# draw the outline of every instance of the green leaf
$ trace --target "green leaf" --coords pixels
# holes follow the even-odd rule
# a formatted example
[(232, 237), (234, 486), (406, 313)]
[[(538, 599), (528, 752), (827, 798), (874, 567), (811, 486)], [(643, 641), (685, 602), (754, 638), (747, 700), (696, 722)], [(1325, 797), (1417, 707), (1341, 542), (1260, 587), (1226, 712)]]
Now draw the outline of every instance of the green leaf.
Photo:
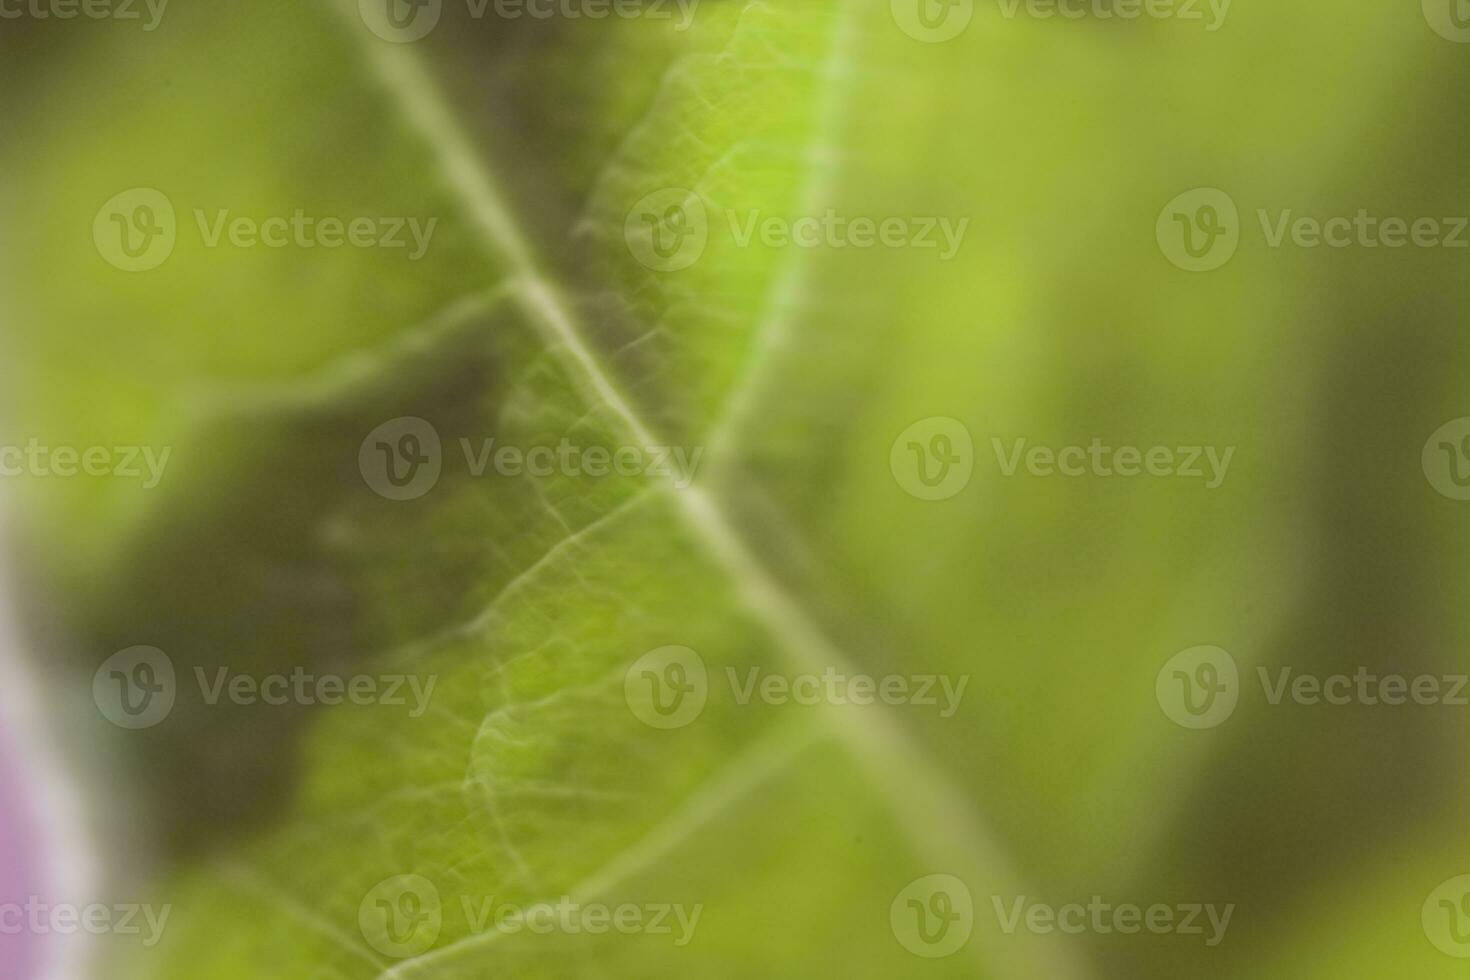
[[(1339, 974), (1451, 970), (1416, 925), (1424, 897), (1463, 868), (1412, 841), (1429, 826), (1451, 838), (1463, 780), (1405, 776), (1401, 758), (1449, 760), (1464, 722), (1244, 705), (1225, 727), (1188, 732), (1160, 712), (1154, 681), (1171, 655), (1207, 643), (1232, 651), (1244, 678), (1271, 664), (1406, 666), (1391, 654), (1412, 636), (1417, 669), (1449, 669), (1465, 617), (1431, 570), (1451, 568), (1454, 516), (1428, 497), (1416, 461), (1425, 435), (1453, 416), (1457, 293), (1425, 313), (1422, 295), (1444, 295), (1454, 258), (1274, 253), (1257, 239), (1209, 277), (1180, 273), (1153, 239), (1159, 208), (1188, 187), (1229, 187), (1251, 235), (1255, 208), (1445, 210), (1449, 179), (1391, 149), (1345, 164), (1391, 114), (1358, 89), (1433, 89), (1415, 75), (1427, 49), (1443, 83), (1463, 75), (1421, 23), (1386, 3), (1242, 11), (1217, 35), (1183, 22), (1011, 19), (986, 6), (954, 41), (928, 46), (903, 33), (888, 5), (835, 0), (740, 4), (706, 1), (692, 19), (473, 18), (451, 3), (427, 39), (402, 45), (374, 35), (354, 4), (178, 10), (155, 36), (77, 42), (55, 89), (38, 92), (16, 226), (36, 229), (4, 299), (18, 375), (12, 430), (56, 444), (173, 446), (171, 470), (157, 489), (102, 479), (25, 486), (35, 571), (79, 675), (134, 643), (165, 649), (182, 679), (180, 704), (157, 729), (122, 733), (69, 700), (86, 738), (133, 762), (113, 846), (158, 849), (146, 895), (174, 911), (156, 948), (115, 939), (103, 970), (151, 977), (404, 979), (500, 976), (1298, 976), (1328, 957)], [(300, 208), (317, 215), (432, 217), (438, 230), (421, 261), (390, 249), (210, 248), (193, 215), (226, 209), (260, 219)], [(288, 671), (432, 678), (429, 707), (206, 704), (194, 673)], [(1011, 444), (1087, 445), (1236, 447), (1227, 481), (1004, 475)], [(1084, 903), (1235, 903), (1233, 925), (1218, 949), (1196, 935), (1069, 935), (1003, 926), (1013, 902)], [(702, 454), (694, 483), (652, 474), (474, 475), (460, 447), (674, 447)], [(967, 686), (952, 715), (934, 706), (740, 703), (736, 677), (779, 675), (931, 676)], [(848, 218), (967, 221), (955, 250), (741, 244), (742, 223), (830, 213)], [(86, 231), (106, 200), (131, 187), (157, 188), (179, 212), (179, 243), (160, 268), (128, 274), (104, 262)], [(975, 475), (950, 499), (921, 500), (890, 465), (913, 424), (955, 418), (973, 438)], [(952, 956), (916, 957), (890, 918), (914, 881), (957, 877), (973, 899), (973, 933)], [(364, 479), (371, 433), (399, 418), (423, 419), (441, 442), (443, 473), (421, 497), (389, 500)], [(644, 656), (672, 647), (694, 651), (708, 674), (708, 703), (683, 727), (650, 726), (636, 694)], [(700, 909), (691, 934), (533, 932), (531, 908), (562, 902)], [(709, 224), (696, 262), (660, 269), (636, 233), (645, 214), (698, 199)], [(1341, 461), (1342, 425), (1369, 447), (1376, 476)], [(519, 931), (490, 928), (476, 916), (503, 905), (523, 910)], [(384, 931), (381, 910), (426, 912), (415, 932)], [(1339, 852), (1410, 853), (1413, 875)], [(1413, 174), (1385, 191), (1360, 175), (1377, 167)], [(1432, 154), (1455, 161), (1464, 140), (1438, 133)], [(1347, 544), (1339, 528), (1366, 522), (1374, 540)], [(1333, 43), (1302, 47), (1318, 30), (1331, 12)], [(1422, 347), (1397, 347), (1405, 317)]]

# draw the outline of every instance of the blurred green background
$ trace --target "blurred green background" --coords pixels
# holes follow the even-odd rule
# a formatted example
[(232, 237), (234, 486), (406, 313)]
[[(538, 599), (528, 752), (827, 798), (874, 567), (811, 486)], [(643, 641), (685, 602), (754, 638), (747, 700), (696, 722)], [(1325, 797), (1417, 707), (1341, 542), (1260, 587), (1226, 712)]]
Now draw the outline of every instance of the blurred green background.
[[(0, 446), (170, 447), (162, 480), (29, 474), (3, 478), (27, 649), (46, 680), (46, 725), (88, 801), (103, 900), (172, 906), (162, 943), (110, 935), (94, 952), (95, 976), (164, 978), (801, 977), (1454, 977), (1465, 969), (1470, 907), (1435, 890), (1470, 869), (1465, 705), (1269, 703), (1257, 672), (1451, 676), (1470, 670), (1464, 560), (1470, 511), (1451, 475), (1420, 458), (1442, 425), (1469, 416), (1466, 246), (1271, 243), (1281, 217), (1437, 219), (1447, 234), (1464, 225), (1470, 8), (1449, 0), (1082, 6), (931, 0), (644, 3), (610, 9), (577, 0), (540, 17), (459, 1), (390, 10), (426, 36), (395, 36), (373, 3), (172, 2), (158, 19), (0, 19), (3, 371)], [(832, 666), (869, 675), (968, 677), (959, 710), (738, 703), (725, 670), (795, 673)], [(413, 673), (438, 680), (431, 708), (205, 703), (192, 677), (232, 672)], [(567, 895), (583, 902), (702, 905), (692, 942), (655, 935), (484, 934), (466, 913), (481, 900), (526, 905)], [(473, 474), (458, 449), (494, 437), (497, 446), (700, 447), (695, 488), (640, 476)], [(1224, 480), (1055, 474), (1001, 465), (1017, 439), (1037, 446), (1234, 447)], [(1028, 902), (1234, 906), (1225, 935), (1005, 930), (1001, 913)], [(295, 214), (435, 223), (426, 249), (209, 243), (219, 212), (257, 222)], [(119, 729), (93, 701), (93, 671), (135, 644), (165, 650), (180, 676), (179, 702), (160, 725)], [(672, 645), (694, 649), (709, 670), (708, 705), (689, 726), (658, 730), (630, 710), (623, 677), (646, 652)], [(746, 221), (826, 216), (966, 225), (956, 252), (824, 238), (815, 248), (739, 238)], [(1234, 714), (1208, 729), (1173, 722), (1155, 684), (1174, 655), (1206, 644), (1227, 650), (1239, 670)], [(432, 491), (405, 501), (377, 493), (359, 451), (379, 425), (423, 418), (443, 443), (443, 471)], [(973, 902), (972, 933), (950, 956), (917, 955), (900, 924), (910, 883), (936, 873), (958, 878)], [(429, 880), (444, 904), (424, 950), (386, 954), (362, 916), (381, 881)], [(900, 464), (911, 425), (952, 418), (971, 437), (969, 481), (942, 500), (924, 500)], [(133, 272), (106, 237), (114, 198), (138, 187), (158, 191), (176, 213), (171, 253)], [(638, 234), (647, 200), (672, 189), (700, 202), (705, 243), (691, 265), (659, 269)], [(1235, 251), (1187, 272), (1169, 228), (1205, 228), (1196, 188), (1223, 191)]]

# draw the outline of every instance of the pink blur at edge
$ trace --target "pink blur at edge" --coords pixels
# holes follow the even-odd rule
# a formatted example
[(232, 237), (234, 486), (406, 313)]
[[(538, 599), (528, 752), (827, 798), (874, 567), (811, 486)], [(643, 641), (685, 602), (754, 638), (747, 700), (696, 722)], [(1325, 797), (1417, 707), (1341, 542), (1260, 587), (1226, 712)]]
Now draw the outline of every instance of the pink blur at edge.
[[(9, 720), (0, 715), (0, 907), (15, 905), (23, 906), (32, 896), (43, 894), (42, 871), (37, 816), (33, 809), (34, 801), (25, 784), (25, 768), (15, 756), (14, 745), (6, 731)], [(23, 926), (17, 934), (6, 934), (6, 923), (0, 920), (0, 980), (36, 980), (40, 964), (42, 936), (34, 936), (13, 915), (9, 929), (18, 921)]]

